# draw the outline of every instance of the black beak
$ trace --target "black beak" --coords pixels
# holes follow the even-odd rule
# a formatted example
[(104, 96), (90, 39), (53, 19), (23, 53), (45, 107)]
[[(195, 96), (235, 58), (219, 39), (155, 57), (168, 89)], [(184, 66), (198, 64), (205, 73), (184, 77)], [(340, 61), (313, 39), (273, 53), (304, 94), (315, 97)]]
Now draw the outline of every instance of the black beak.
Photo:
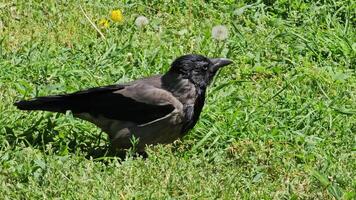
[(213, 58), (209, 60), (213, 63), (213, 68), (212, 66), (213, 71), (217, 71), (220, 68), (233, 63), (234, 62), (230, 60), (225, 58)]

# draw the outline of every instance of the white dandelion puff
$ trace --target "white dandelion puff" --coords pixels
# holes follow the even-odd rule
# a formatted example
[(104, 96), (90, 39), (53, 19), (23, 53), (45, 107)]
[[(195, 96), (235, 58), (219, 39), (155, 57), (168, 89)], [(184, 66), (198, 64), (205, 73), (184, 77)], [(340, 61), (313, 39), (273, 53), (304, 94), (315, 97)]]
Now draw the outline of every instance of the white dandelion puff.
[(141, 16), (137, 17), (135, 21), (135, 25), (139, 28), (143, 28), (145, 26), (149, 24), (149, 20), (144, 16)]
[(227, 27), (223, 25), (217, 25), (212, 28), (212, 37), (217, 40), (224, 40), (228, 38), (228, 33), (229, 35)]

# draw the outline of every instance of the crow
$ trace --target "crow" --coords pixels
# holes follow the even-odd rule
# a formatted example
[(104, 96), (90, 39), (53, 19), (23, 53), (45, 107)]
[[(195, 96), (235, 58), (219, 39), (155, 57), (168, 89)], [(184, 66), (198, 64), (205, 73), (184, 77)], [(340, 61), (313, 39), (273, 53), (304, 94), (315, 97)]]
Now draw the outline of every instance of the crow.
[(231, 60), (223, 58), (208, 58), (201, 55), (193, 54), (188, 54), (177, 58), (173, 62), (169, 70), (163, 75), (157, 75), (140, 79), (127, 83), (98, 87), (76, 92), (75, 93), (40, 97), (28, 100), (20, 101), (13, 104), (20, 110), (40, 110), (54, 112), (65, 113), (70, 110), (74, 116), (90, 122), (99, 127), (108, 134), (113, 148), (122, 150), (130, 148), (133, 144), (132, 139), (137, 138), (136, 150), (142, 153), (147, 145), (164, 144), (170, 143), (183, 136), (194, 127), (198, 120), (201, 112), (204, 105), (207, 86), (211, 83), (218, 70), (222, 67), (231, 64)]

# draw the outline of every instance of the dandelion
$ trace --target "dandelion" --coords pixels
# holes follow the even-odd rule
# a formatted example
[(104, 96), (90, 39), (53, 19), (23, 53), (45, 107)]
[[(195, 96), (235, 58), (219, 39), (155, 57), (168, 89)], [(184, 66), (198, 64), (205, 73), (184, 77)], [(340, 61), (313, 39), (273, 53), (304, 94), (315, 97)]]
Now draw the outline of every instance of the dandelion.
[(99, 24), (100, 28), (105, 29), (109, 27), (109, 21), (107, 19), (103, 18), (101, 20), (100, 18)]
[(227, 27), (223, 25), (217, 25), (212, 28), (212, 37), (217, 40), (224, 40), (228, 38), (228, 33), (229, 35)]
[(122, 13), (121, 10), (117, 9), (118, 10), (113, 10), (111, 13), (111, 19), (116, 22), (120, 22), (120, 23), (124, 21), (124, 18)]
[(140, 16), (138, 17), (137, 17), (135, 21), (135, 25), (139, 28), (142, 28), (149, 24), (149, 20), (144, 16)]

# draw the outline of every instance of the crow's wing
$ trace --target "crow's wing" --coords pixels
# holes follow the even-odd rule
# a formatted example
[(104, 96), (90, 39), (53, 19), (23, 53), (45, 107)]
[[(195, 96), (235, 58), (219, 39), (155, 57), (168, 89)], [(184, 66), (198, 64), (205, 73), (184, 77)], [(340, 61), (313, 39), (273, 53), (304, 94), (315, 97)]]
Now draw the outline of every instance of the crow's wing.
[(70, 109), (75, 114), (86, 113), (94, 117), (101, 116), (110, 119), (133, 122), (139, 124), (147, 123), (163, 117), (170, 113), (175, 109), (182, 110), (182, 105), (170, 92), (142, 83), (135, 83), (131, 85), (114, 85), (89, 89), (70, 94), (42, 97), (27, 101), (22, 101), (15, 103), (18, 108), (24, 110), (43, 110), (63, 113)]

